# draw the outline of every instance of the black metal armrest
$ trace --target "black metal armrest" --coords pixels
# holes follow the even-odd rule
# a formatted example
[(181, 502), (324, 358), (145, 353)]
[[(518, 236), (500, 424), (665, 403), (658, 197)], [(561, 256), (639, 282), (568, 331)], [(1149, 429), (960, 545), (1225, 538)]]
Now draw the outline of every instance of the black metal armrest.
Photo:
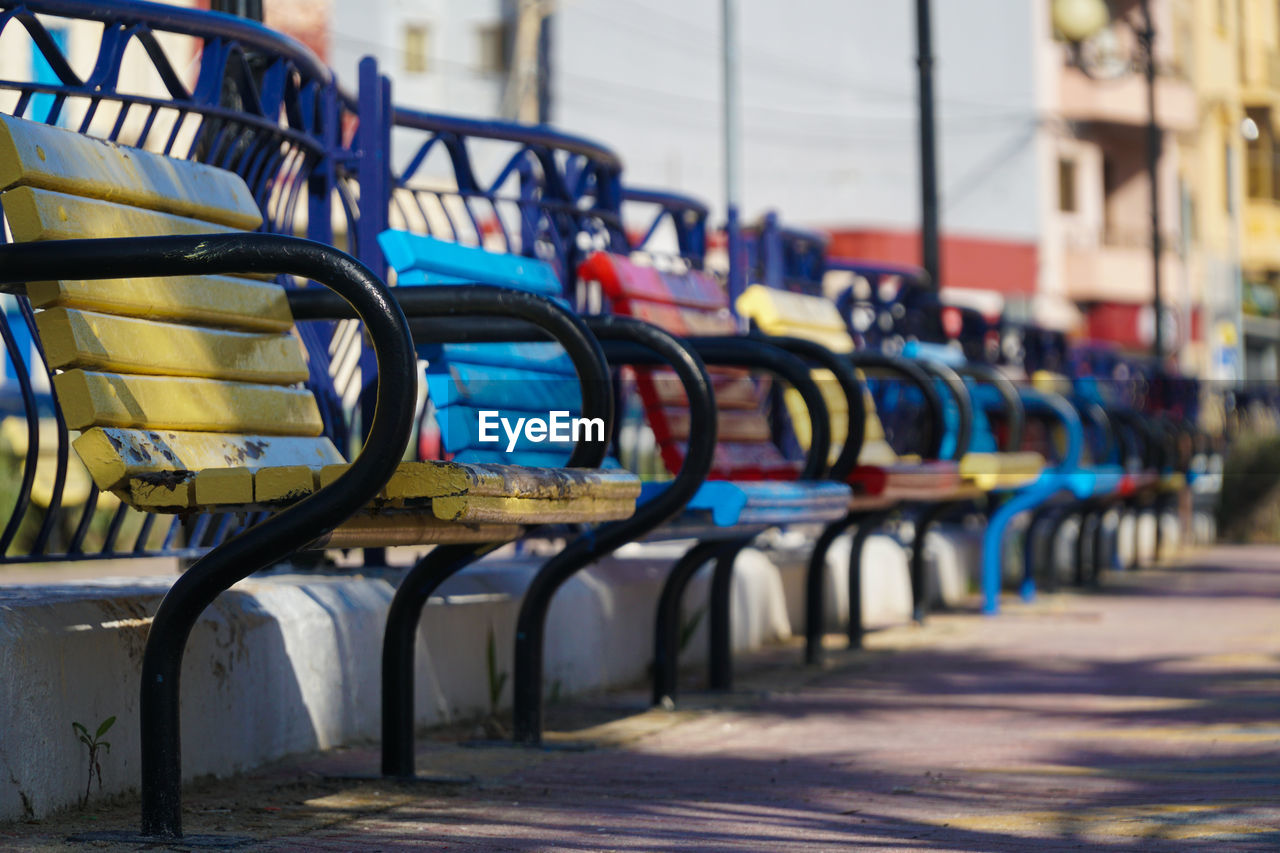
[(1025, 409), (1017, 388), (1009, 378), (990, 365), (970, 363), (956, 369), (957, 373), (973, 380), (992, 385), (1000, 395), (1005, 405), (1007, 433), (1004, 451), (1015, 452), (1021, 447), (1025, 424)]
[(856, 466), (865, 437), (866, 412), (864, 398), (864, 388), (846, 355), (836, 353), (815, 342), (795, 337), (766, 335), (758, 331), (753, 331), (752, 336), (761, 338), (767, 342), (832, 373), (846, 400), (848, 416), (847, 434), (840, 453), (828, 471), (828, 478), (843, 483)]
[[(681, 343), (697, 354), (704, 362), (721, 366), (743, 367), (766, 371), (793, 385), (801, 395), (813, 421), (813, 439), (800, 475), (802, 479), (821, 479), (826, 468), (830, 444), (830, 428), (825, 406), (819, 389), (810, 376), (808, 367), (801, 360), (778, 348), (757, 339), (741, 337), (680, 338)], [(645, 348), (620, 342), (609, 350), (611, 357), (636, 365), (655, 365), (663, 362)], [(588, 319), (595, 331), (597, 321), (605, 318)], [(694, 435), (691, 425), (690, 436)], [(816, 412), (821, 418), (814, 418)]]
[(958, 417), (956, 443), (952, 459), (959, 460), (968, 452), (972, 438), (973, 406), (968, 387), (958, 373), (947, 364), (924, 357), (917, 358), (925, 371), (933, 375), (946, 388), (957, 408)]
[(691, 337), (684, 340), (708, 363), (724, 366), (752, 368), (770, 373), (791, 385), (799, 394), (808, 412), (811, 424), (811, 441), (799, 477), (808, 480), (822, 479), (827, 471), (831, 440), (829, 415), (820, 390), (812, 378), (810, 370), (804, 361), (781, 348), (757, 337)]
[(928, 414), (926, 438), (919, 454), (926, 459), (938, 460), (945, 431), (944, 412), (941, 397), (929, 375), (920, 365), (909, 359), (872, 350), (856, 351), (847, 356), (849, 363), (859, 370), (880, 370), (898, 375), (914, 386), (922, 394)]
[[(601, 418), (606, 425), (614, 422), (614, 399), (604, 351), (581, 317), (552, 300), (536, 294), (494, 286), (446, 285), (442, 286), (392, 288), (390, 292), (408, 317), (414, 340), (436, 343), (500, 343), (553, 340), (562, 346), (573, 363), (581, 386), (583, 418)], [(289, 293), (289, 303), (297, 320), (339, 319), (351, 316), (349, 308), (330, 293), (314, 290), (296, 290)], [(598, 467), (608, 455), (608, 442), (586, 440), (585, 435), (575, 446), (566, 467)]]

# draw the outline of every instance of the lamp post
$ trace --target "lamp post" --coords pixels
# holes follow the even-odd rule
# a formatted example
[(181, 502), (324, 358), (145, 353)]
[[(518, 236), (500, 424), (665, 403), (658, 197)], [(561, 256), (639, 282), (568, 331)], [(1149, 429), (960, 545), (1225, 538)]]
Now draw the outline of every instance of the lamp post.
[[(1152, 300), (1154, 333), (1153, 350), (1158, 365), (1162, 365), (1166, 354), (1163, 330), (1163, 306), (1161, 271), (1162, 239), (1160, 221), (1158, 170), (1163, 138), (1156, 111), (1156, 86), (1155, 31), (1149, 0), (1140, 0), (1141, 23), (1132, 24), (1139, 43), (1139, 57), (1145, 77), (1148, 118), (1146, 133), (1146, 153), (1149, 188), (1152, 270)], [(1052, 11), (1054, 27), (1076, 47), (1076, 65), (1087, 75), (1096, 76), (1080, 56), (1079, 45), (1108, 26), (1110, 17), (1105, 0), (1053, 0)]]

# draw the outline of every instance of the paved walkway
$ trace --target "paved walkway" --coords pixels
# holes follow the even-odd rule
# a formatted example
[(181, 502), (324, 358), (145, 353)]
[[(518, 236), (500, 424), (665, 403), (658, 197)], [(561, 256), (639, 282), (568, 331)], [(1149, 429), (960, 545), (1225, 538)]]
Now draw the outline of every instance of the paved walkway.
[[(773, 690), (746, 689), (721, 706), (642, 714), (580, 733), (604, 744), (586, 752), (468, 749), (436, 743), (422, 751), (421, 769), (473, 776), (472, 784), (398, 787), (327, 782), (320, 776), (347, 767), (370, 768), (371, 752), (357, 749), (263, 775), (250, 803), (217, 785), (189, 796), (192, 831), (242, 832), (259, 838), (246, 849), (523, 851), (830, 850), (979, 851), (1102, 850), (1280, 850), (1280, 548), (1217, 548), (1182, 566), (1111, 578), (1103, 595), (1065, 595), (989, 619), (964, 613), (937, 617), (924, 629), (906, 628), (875, 634), (868, 653), (844, 657), (828, 672), (800, 676), (795, 666), (753, 677)], [(129, 821), (130, 807), (100, 816), (98, 827)], [(51, 839), (48, 827), (12, 840), (25, 846)], [(569, 722), (563, 709), (550, 716), (552, 726)], [(623, 695), (609, 699), (617, 707), (638, 699)]]

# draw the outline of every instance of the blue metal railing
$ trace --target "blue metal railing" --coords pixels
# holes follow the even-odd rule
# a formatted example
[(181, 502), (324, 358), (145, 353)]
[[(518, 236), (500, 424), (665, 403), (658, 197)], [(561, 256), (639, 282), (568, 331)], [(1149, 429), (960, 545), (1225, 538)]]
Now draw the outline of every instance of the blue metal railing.
[[(335, 200), (348, 227), (358, 219), (349, 152), (343, 147), (343, 124), (354, 116), (356, 100), (340, 90), (331, 71), (304, 46), (263, 26), (225, 14), (130, 0), (105, 3), (88, 0), (0, 0), (0, 33), (7, 34), (9, 51), (27, 49), (44, 72), (30, 80), (0, 79), (0, 111), (177, 157), (210, 163), (242, 175), (264, 214), (266, 232), (297, 233), (328, 243), (334, 242)], [(0, 528), (0, 563), (127, 556), (196, 556), (253, 520), (219, 516), (164, 521), (132, 510), (91, 488), (67, 490), (84, 476), (70, 452), (61, 413), (47, 391), (49, 373), (33, 330), (33, 312), (24, 297), (4, 299), (0, 330), (5, 368), (0, 388), (1, 411), (18, 427), (6, 429), (21, 453), (0, 459), (0, 512), (9, 512)], [(345, 429), (341, 412), (325, 391), (331, 384), (327, 355), (330, 327), (301, 330), (311, 355), (312, 383), (320, 393), (329, 431), (339, 439)], [(90, 72), (78, 74), (59, 34), (83, 20), (102, 25)], [(145, 77), (160, 81), (152, 88), (132, 86), (128, 81)]]

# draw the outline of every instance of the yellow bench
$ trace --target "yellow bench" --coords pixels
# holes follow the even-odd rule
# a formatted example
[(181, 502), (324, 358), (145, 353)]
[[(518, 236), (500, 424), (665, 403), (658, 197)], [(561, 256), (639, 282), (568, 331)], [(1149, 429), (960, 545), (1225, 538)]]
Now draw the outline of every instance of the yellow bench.
[[(301, 386), (309, 373), (282, 286), (248, 277), (191, 276), (116, 280), (28, 282), (27, 291), (50, 366), (59, 371), (53, 386), (69, 429), (80, 433), (72, 444), (97, 486), (135, 507), (157, 513), (281, 508), (334, 481), (347, 467), (342, 456), (322, 431), (320, 412), (313, 394)], [(220, 233), (258, 227), (262, 216), (240, 177), (211, 167), (108, 144), (71, 132), (0, 115), (0, 198), (15, 242), (101, 237)], [(332, 533), (325, 544), (342, 547), (514, 539), (527, 524), (600, 521), (630, 516), (640, 487), (634, 475), (612, 470), (550, 470), (426, 461), (402, 463), (373, 504)]]
[[(958, 463), (922, 462), (915, 456), (898, 456), (888, 444), (873, 402), (868, 394), (865, 404), (867, 413), (864, 442), (855, 476), (882, 483), (886, 493), (900, 500), (925, 501), (955, 500), (999, 489), (1011, 489), (1034, 481), (1045, 467), (1044, 456), (1034, 452), (967, 452)], [(757, 284), (749, 286), (738, 299), (738, 312), (751, 320), (766, 334), (800, 337), (818, 342), (837, 353), (854, 352), (854, 342), (835, 304), (825, 298), (778, 290)], [(814, 374), (827, 393), (827, 404), (832, 413), (833, 445), (838, 445), (847, 432), (847, 408), (833, 379)], [(788, 397), (789, 410), (796, 425), (797, 439), (806, 443), (809, 431), (804, 410)]]

